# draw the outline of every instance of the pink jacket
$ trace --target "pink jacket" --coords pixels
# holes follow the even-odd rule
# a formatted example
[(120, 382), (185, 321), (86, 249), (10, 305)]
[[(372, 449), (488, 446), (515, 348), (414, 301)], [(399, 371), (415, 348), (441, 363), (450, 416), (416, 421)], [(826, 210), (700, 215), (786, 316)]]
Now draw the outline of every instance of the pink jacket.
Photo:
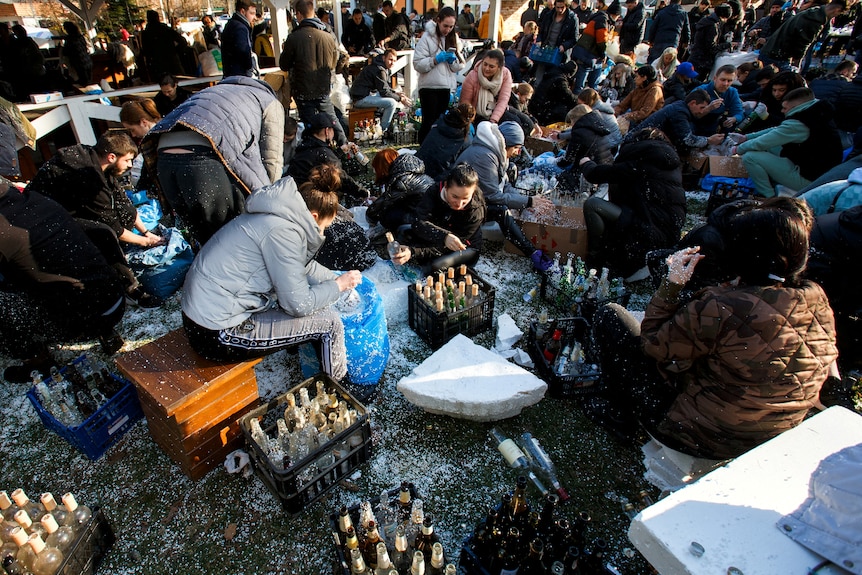
[[(496, 99), (496, 105), (489, 120), (497, 124), (506, 110), (508, 105), (512, 87), (512, 78), (511, 73), (505, 66), (502, 70), (502, 81), (500, 91)], [(476, 107), (478, 103), (479, 82), (478, 75), (481, 64), (477, 64), (468, 74), (463, 82), (460, 99), (459, 103), (469, 103)]]

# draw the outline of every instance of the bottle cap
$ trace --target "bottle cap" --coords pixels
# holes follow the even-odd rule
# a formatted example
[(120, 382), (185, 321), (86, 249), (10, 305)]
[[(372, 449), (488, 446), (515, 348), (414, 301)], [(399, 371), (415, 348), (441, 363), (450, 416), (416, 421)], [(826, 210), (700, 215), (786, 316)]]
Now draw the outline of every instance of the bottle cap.
[(62, 496), (62, 500), (64, 504), (69, 512), (73, 512), (77, 509), (78, 505), (74, 496), (70, 491)]
[(12, 502), (8, 495), (5, 490), (0, 492), (0, 510), (5, 510), (12, 506)]
[(51, 513), (46, 513), (39, 521), (49, 534), (53, 533), (59, 529), (59, 526), (54, 517)]
[(36, 555), (40, 554), (44, 550), (46, 546), (40, 535), (38, 533), (34, 533), (29, 536), (28, 541), (32, 549)]
[(14, 502), (20, 507), (24, 507), (29, 501), (29, 499), (25, 492), (20, 487), (12, 492), (11, 496)]
[(50, 512), (54, 510), (58, 506), (54, 497), (50, 492), (47, 492), (42, 494), (40, 499), (42, 504), (46, 510)]
[(25, 510), (21, 509), (14, 514), (14, 520), (21, 526), (26, 529), (30, 528), (32, 524), (32, 520), (29, 515)]
[(28, 539), (28, 536), (25, 530), (20, 527), (15, 527), (11, 532), (12, 541), (20, 547), (26, 544)]

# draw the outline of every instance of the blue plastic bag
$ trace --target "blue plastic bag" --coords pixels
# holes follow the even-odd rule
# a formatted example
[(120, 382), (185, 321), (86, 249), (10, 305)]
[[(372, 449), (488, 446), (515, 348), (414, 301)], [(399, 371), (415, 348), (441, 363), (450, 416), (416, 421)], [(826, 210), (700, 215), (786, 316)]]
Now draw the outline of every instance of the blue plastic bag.
[(376, 385), (382, 376), (388, 361), (390, 346), (387, 323), (382, 299), (372, 281), (363, 276), (362, 281), (356, 288), (362, 302), (353, 312), (340, 314), (344, 325), (348, 375), (354, 384), (365, 385)]
[(161, 235), (167, 239), (166, 244), (142, 250), (134, 251), (128, 254), (128, 261), (143, 287), (147, 292), (164, 299), (172, 295), (182, 286), (186, 274), (194, 258), (194, 253), (191, 247), (177, 228), (161, 228)]

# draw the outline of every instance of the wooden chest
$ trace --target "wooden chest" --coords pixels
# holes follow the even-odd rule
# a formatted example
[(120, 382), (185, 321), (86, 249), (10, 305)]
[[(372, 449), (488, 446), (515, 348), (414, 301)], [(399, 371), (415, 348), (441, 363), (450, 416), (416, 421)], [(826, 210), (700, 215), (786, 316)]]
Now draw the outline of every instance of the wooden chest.
[(136, 385), (142, 408), (147, 420), (151, 436), (191, 479), (196, 480), (221, 463), (230, 452), (244, 445), (238, 419), (259, 404), (259, 395), (255, 373), (253, 367), (260, 359), (236, 363), (221, 364), (204, 359), (195, 353), (189, 345), (184, 329), (180, 328), (136, 350), (119, 356), (116, 362), (120, 372)]

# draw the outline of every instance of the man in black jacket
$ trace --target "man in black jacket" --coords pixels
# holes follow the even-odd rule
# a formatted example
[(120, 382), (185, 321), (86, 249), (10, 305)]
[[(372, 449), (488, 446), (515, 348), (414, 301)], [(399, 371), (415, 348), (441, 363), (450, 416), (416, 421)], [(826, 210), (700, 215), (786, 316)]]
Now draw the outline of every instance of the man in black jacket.
[(104, 352), (112, 354), (124, 344), (113, 328), (123, 316), (125, 307), (121, 280), (75, 220), (57, 203), (39, 194), (26, 191), (21, 193), (4, 179), (0, 178), (0, 346), (7, 355), (24, 360), (23, 365), (10, 366), (4, 372), (4, 380), (15, 383), (29, 382), (29, 372), (34, 369), (44, 372), (54, 363), (50, 358), (47, 346), (52, 343), (100, 338)]
[(371, 30), (365, 23), (361, 10), (357, 8), (353, 10), (352, 17), (346, 21), (345, 28), (341, 40), (348, 52), (352, 56), (366, 54), (374, 45), (374, 38)]
[(235, 11), (232, 17), (227, 23), (221, 36), (221, 47), (223, 74), (225, 78), (235, 75), (241, 75), (249, 77), (254, 76), (256, 72), (252, 58), (252, 25), (258, 12), (256, 6), (252, 0), (236, 0)]
[(689, 60), (694, 66), (702, 79), (707, 78), (710, 74), (718, 53), (730, 49), (731, 43), (724, 41), (723, 26), (731, 16), (732, 11), (729, 5), (723, 4), (716, 7), (713, 14), (707, 16), (698, 22), (693, 33), (693, 39), (690, 49)]
[(626, 15), (623, 19), (622, 25), (619, 32), (620, 38), (620, 54), (633, 55), (636, 46), (642, 42), (645, 34), (646, 20), (645, 7), (643, 3), (637, 0), (626, 0), (625, 4), (627, 9)]
[(709, 94), (705, 90), (696, 89), (681, 100), (666, 105), (629, 131), (630, 138), (645, 128), (658, 128), (666, 135), (677, 150), (680, 156), (686, 155), (694, 148), (705, 148), (710, 145), (719, 145), (724, 139), (724, 134), (719, 133), (708, 137), (695, 135), (693, 121), (702, 117), (720, 105), (719, 99), (711, 102)]
[(381, 127), (384, 131), (388, 130), (398, 104), (408, 106), (412, 103), (403, 93), (395, 92), (391, 87), (391, 69), (397, 60), (397, 52), (389, 47), (381, 54), (377, 53), (374, 57), (372, 63), (364, 67), (350, 88), (350, 94), (354, 108), (378, 108), (382, 109)]

